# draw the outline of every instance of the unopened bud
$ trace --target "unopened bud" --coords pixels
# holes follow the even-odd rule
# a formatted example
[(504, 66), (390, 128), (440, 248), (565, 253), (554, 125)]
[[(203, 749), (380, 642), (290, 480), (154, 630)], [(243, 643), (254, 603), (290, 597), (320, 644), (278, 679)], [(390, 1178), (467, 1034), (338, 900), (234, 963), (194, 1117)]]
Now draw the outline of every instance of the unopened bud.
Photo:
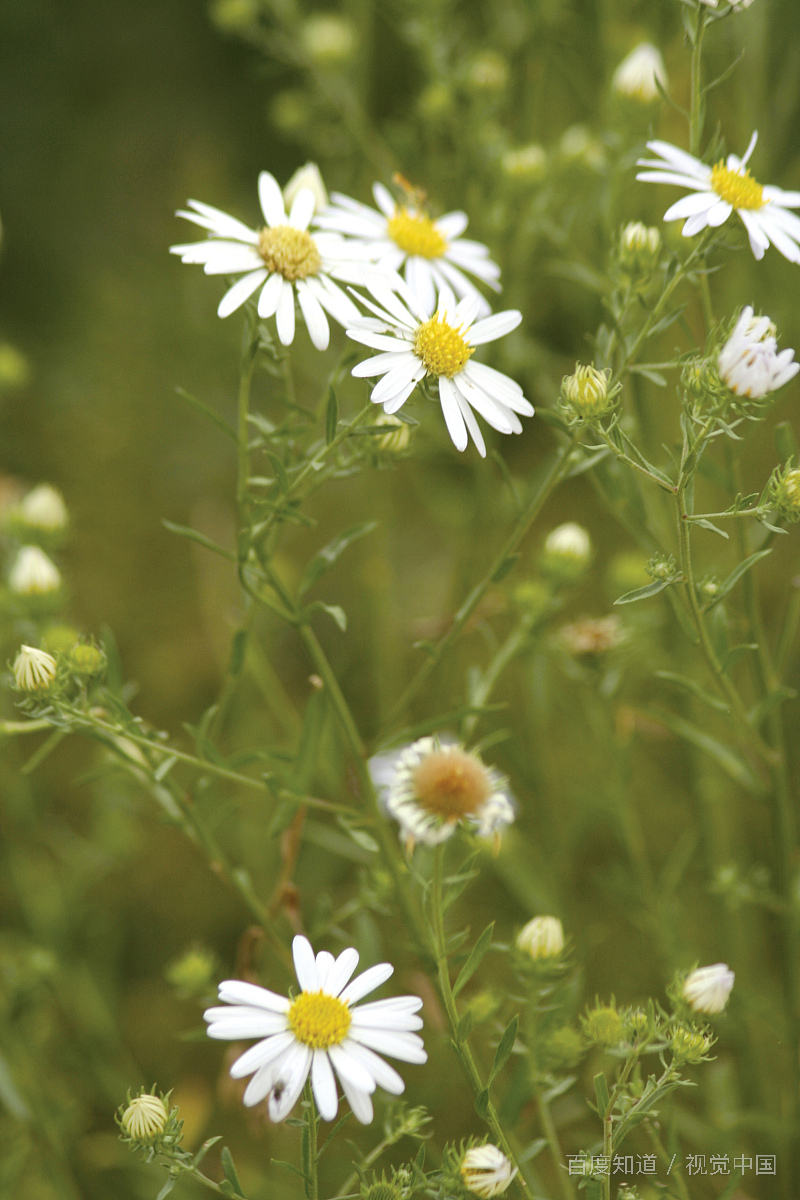
[(534, 960), (539, 960), (559, 957), (564, 949), (564, 933), (561, 921), (554, 916), (539, 916), (527, 923), (517, 936), (516, 943), (517, 947)]
[(788, 466), (783, 469), (777, 469), (774, 473), (768, 486), (768, 502), (784, 521), (793, 522), (800, 520), (800, 468)]
[(350, 22), (334, 14), (321, 13), (310, 16), (304, 23), (302, 29), (302, 40), (309, 57), (319, 64), (339, 64), (350, 58), (355, 47), (355, 31)]
[(61, 585), (61, 574), (47, 555), (38, 546), (23, 546), (19, 552), (9, 575), (9, 587), (15, 594), (26, 596), (47, 594), (57, 591)]
[(169, 1116), (168, 1110), (163, 1100), (158, 1096), (148, 1093), (143, 1093), (131, 1101), (123, 1113), (120, 1122), (121, 1128), (133, 1140), (147, 1145), (152, 1144), (165, 1132)]
[(298, 193), (304, 188), (311, 190), (315, 199), (315, 214), (320, 213), (328, 204), (328, 195), (317, 164), (313, 162), (307, 162), (304, 166), (295, 171), (283, 190), (284, 201), (287, 211), (291, 210), (292, 204)]
[(689, 974), (683, 983), (682, 994), (694, 1012), (716, 1016), (724, 1010), (733, 987), (735, 978), (734, 972), (724, 963), (719, 963), (696, 969)]
[(409, 443), (411, 428), (407, 423), (390, 414), (381, 413), (376, 420), (376, 425), (387, 428), (387, 433), (377, 439), (378, 445), (381, 450), (398, 453), (406, 449)]
[(570, 522), (561, 525), (552, 530), (545, 540), (542, 557), (542, 567), (548, 574), (570, 580), (575, 579), (584, 573), (590, 564), (592, 556), (591, 540), (587, 531), (580, 524)]
[(562, 386), (562, 394), (567, 403), (581, 416), (587, 420), (594, 420), (604, 416), (614, 405), (614, 396), (609, 393), (610, 369), (600, 370), (591, 365), (576, 364), (576, 371), (570, 376), (563, 377)]
[(50, 686), (56, 677), (57, 669), (56, 660), (46, 651), (22, 644), (12, 668), (16, 685), (20, 690), (31, 692), (48, 690)]
[(612, 87), (617, 94), (636, 101), (641, 104), (650, 104), (659, 97), (659, 91), (656, 81), (665, 89), (667, 85), (667, 76), (663, 59), (659, 50), (651, 44), (645, 42), (637, 46), (617, 67), (612, 80)]
[(646, 274), (652, 271), (658, 263), (662, 246), (661, 233), (657, 227), (651, 227), (637, 221), (628, 223), (621, 231), (619, 246), (619, 262), (630, 274)]
[(49, 484), (41, 484), (30, 491), (21, 502), (18, 509), (19, 517), (29, 526), (49, 532), (53, 532), (63, 529), (68, 522), (68, 512), (61, 493)]
[(106, 662), (106, 657), (103, 651), (96, 646), (86, 643), (81, 643), (73, 647), (69, 655), (69, 664), (77, 674), (89, 676), (97, 675), (104, 669)]

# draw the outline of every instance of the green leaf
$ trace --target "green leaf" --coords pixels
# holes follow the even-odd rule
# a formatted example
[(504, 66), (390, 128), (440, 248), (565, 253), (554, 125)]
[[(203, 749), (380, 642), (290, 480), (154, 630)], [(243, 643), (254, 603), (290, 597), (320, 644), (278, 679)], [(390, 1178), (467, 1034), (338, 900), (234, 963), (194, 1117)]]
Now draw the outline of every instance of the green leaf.
[(221, 1153), (221, 1166), (226, 1180), (232, 1185), (235, 1195), (244, 1197), (245, 1195), (238, 1176), (231, 1153), (227, 1146), (223, 1146)]
[(657, 580), (650, 584), (626, 593), (613, 602), (615, 605), (619, 605), (631, 603), (653, 596), (664, 590), (677, 580)]
[(515, 1015), (506, 1028), (498, 1044), (489, 1078), (489, 1084), (491, 1084), (508, 1060), (512, 1052), (516, 1040), (519, 1024), (519, 1016)]
[(302, 597), (324, 573), (330, 569), (346, 549), (354, 542), (369, 533), (376, 528), (377, 522), (371, 521), (350, 527), (333, 538), (322, 550), (317, 553), (307, 566), (300, 583), (297, 596)]
[(289, 488), (289, 484), (284, 465), (279, 456), (269, 450), (265, 450), (265, 454), (273, 469), (275, 477), (281, 491), (284, 495), (288, 494)]
[(330, 605), (321, 601), (317, 600), (305, 608), (301, 614), (301, 623), (307, 623), (309, 617), (318, 612), (325, 612), (331, 617), (342, 632), (346, 632), (347, 626), (347, 618), (343, 609), (337, 605)]
[(514, 553), (505, 558), (496, 569), (492, 576), (492, 582), (497, 583), (501, 582), (509, 574), (521, 557), (520, 553)]
[(606, 1080), (602, 1071), (594, 1076), (593, 1080), (598, 1112), (601, 1120), (605, 1120), (608, 1111), (610, 1099)]
[[(209, 1151), (216, 1143), (222, 1139), (222, 1135), (217, 1135), (206, 1140), (200, 1149), (194, 1157), (193, 1162), (194, 1166), (199, 1166)], [(202, 1036), (206, 1031), (198, 1031)]]
[(759, 647), (757, 643), (743, 643), (732, 647), (728, 650), (722, 662), (722, 669), (723, 673), (728, 674), (731, 667), (747, 652), (754, 652), (758, 651)]
[(177, 1176), (171, 1174), (167, 1181), (159, 1192), (156, 1200), (164, 1200), (171, 1193), (175, 1186), (177, 1181)]
[(703, 688), (700, 684), (693, 680), (680, 674), (668, 671), (659, 670), (655, 672), (657, 677), (673, 683), (685, 689), (693, 694), (716, 711), (726, 713), (730, 712), (728, 704), (720, 698), (714, 696)]
[(166, 776), (178, 760), (175, 755), (171, 755), (162, 761), (153, 774), (153, 778), (160, 783)]
[(720, 586), (716, 593), (706, 606), (707, 610), (712, 608), (730, 592), (739, 580), (755, 563), (769, 555), (772, 551), (772, 547), (755, 552), (738, 564), (727, 578)]
[(713, 758), (725, 773), (746, 790), (754, 794), (764, 794), (764, 784), (758, 779), (744, 760), (729, 746), (701, 730), (697, 726), (670, 712), (659, 711), (652, 714), (657, 720), (662, 721), (673, 733)]
[(473, 1014), (471, 1009), (466, 1009), (459, 1020), (455, 1035), (456, 1047), (458, 1053), (458, 1048), (467, 1038), (473, 1026)]
[(796, 698), (798, 694), (796, 690), (785, 686), (778, 686), (751, 709), (748, 715), (751, 722), (756, 728), (760, 726), (768, 712), (777, 705)]
[(714, 532), (726, 540), (729, 540), (729, 534), (725, 531), (711, 522), (710, 520), (703, 518), (697, 518), (692, 521), (692, 523), (707, 530)]
[(266, 832), (268, 837), (277, 837), (287, 829), (292, 822), (299, 807), (299, 803), (294, 800), (285, 799), (277, 806), (268, 824)]
[(175, 534), (197, 543), (209, 550), (232, 562), (237, 563), (236, 555), (219, 546), (204, 535), (193, 529), (176, 524), (163, 518), (162, 523), (166, 529)]
[(474, 946), (460, 972), (453, 987), (453, 996), (457, 996), (478, 968), (491, 943), (494, 925), (493, 920), (481, 934)]
[(209, 405), (190, 394), (181, 388), (176, 388), (177, 394), (199, 413), (208, 419), (229, 438), (236, 444), (239, 438), (234, 428)]
[(329, 387), (327, 404), (326, 409), (326, 444), (330, 445), (335, 439), (339, 416), (339, 410), (338, 399), (334, 388), (331, 384)]
[(234, 635), (232, 642), (228, 671), (230, 676), (238, 676), (241, 671), (244, 664), (246, 653), (248, 633), (246, 629), (240, 629)]
[(476, 1097), (474, 1104), (475, 1111), (483, 1120), (487, 1120), (489, 1108), (489, 1090), (487, 1086), (481, 1090)]

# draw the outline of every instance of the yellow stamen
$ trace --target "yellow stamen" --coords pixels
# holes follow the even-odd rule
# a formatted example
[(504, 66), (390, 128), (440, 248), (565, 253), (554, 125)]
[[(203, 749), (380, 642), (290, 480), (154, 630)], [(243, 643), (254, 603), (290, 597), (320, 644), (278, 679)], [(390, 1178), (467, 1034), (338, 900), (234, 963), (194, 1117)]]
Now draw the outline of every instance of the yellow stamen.
[(711, 186), (720, 198), (729, 203), (736, 209), (757, 210), (764, 207), (763, 186), (754, 179), (748, 169), (743, 172), (732, 170), (721, 161), (712, 168), (711, 177)]
[(419, 327), (416, 333), (414, 345), (415, 352), (431, 374), (451, 378), (462, 370), (474, 352), (474, 348), (467, 343), (459, 330), (448, 324), (444, 317), (437, 313), (434, 317)]
[(340, 1044), (345, 1038), (351, 1025), (351, 1017), (348, 1005), (339, 999), (321, 991), (311, 992), (303, 991), (292, 1002), (288, 1015), (289, 1026), (297, 1039), (314, 1049), (326, 1049), (331, 1046)]
[(422, 213), (412, 211), (401, 206), (388, 221), (388, 234), (397, 245), (408, 254), (433, 259), (441, 257), (446, 251), (448, 244), (446, 239), (429, 218)]
[(447, 820), (453, 821), (477, 812), (491, 795), (491, 784), (487, 771), (475, 757), (458, 749), (450, 751), (438, 751), (426, 758), (413, 773), (413, 785), (417, 799), (428, 811)]
[(315, 242), (307, 232), (287, 225), (263, 228), (259, 235), (258, 250), (270, 272), (277, 272), (289, 281), (303, 279), (318, 272), (321, 266), (321, 258)]

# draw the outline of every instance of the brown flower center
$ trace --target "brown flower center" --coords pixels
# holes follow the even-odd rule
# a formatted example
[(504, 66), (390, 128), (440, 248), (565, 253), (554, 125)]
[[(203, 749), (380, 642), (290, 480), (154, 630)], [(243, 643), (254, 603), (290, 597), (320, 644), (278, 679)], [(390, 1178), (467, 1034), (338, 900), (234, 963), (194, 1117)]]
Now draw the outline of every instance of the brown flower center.
[(473, 756), (459, 749), (437, 751), (426, 758), (415, 770), (412, 777), (415, 794), (420, 803), (430, 812), (451, 821), (476, 813), (488, 799), (492, 791), (490, 778), (484, 766)]

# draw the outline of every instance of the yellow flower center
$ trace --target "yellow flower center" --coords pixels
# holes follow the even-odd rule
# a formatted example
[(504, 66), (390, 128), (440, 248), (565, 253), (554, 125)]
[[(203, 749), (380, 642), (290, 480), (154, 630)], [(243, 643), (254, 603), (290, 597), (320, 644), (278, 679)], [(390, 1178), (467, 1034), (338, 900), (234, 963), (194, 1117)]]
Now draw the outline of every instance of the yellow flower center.
[(752, 177), (749, 171), (740, 172), (727, 168), (721, 160), (712, 168), (711, 179), (712, 188), (721, 198), (737, 209), (757, 210), (764, 206), (763, 189), (762, 185)]
[(469, 345), (461, 334), (460, 330), (449, 325), (442, 315), (437, 313), (434, 317), (419, 327), (416, 332), (414, 346), (415, 352), (431, 374), (451, 378), (462, 370), (474, 352), (474, 348)]
[(318, 272), (321, 266), (321, 258), (315, 242), (307, 232), (287, 225), (263, 228), (259, 235), (258, 250), (270, 272), (277, 272), (289, 281), (303, 279)]
[(303, 991), (292, 1002), (288, 1015), (289, 1026), (297, 1039), (314, 1049), (326, 1049), (331, 1046), (340, 1044), (345, 1038), (351, 1025), (351, 1016), (348, 1005), (339, 999), (322, 991), (312, 992)]
[(438, 751), (426, 758), (413, 772), (413, 784), (416, 797), (428, 811), (449, 821), (454, 821), (477, 812), (491, 795), (491, 784), (487, 771), (475, 757), (457, 749), (450, 751)]
[(388, 235), (405, 253), (431, 259), (439, 258), (446, 252), (448, 242), (429, 217), (421, 213), (411, 211), (401, 206), (388, 221)]

